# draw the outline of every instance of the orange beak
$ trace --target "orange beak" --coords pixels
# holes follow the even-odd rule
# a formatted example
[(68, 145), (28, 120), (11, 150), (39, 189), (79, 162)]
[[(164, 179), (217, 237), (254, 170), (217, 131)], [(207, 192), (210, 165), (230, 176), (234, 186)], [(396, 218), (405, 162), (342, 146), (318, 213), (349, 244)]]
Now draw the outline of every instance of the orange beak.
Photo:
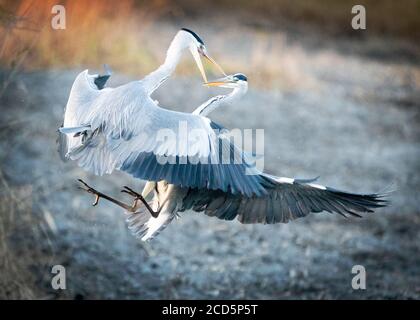
[(216, 63), (216, 61), (206, 54), (204, 52), (203, 56), (210, 62), (214, 65), (215, 65), (218, 70), (225, 76), (227, 76), (226, 74), (219, 64)]

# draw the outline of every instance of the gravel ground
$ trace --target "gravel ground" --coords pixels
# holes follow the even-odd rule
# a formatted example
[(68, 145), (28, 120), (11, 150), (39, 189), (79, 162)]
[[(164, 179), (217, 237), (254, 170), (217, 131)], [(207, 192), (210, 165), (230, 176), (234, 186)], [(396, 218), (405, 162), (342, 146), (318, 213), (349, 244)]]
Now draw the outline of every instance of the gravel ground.
[[(211, 118), (229, 128), (263, 128), (265, 132), (265, 170), (276, 175), (305, 178), (320, 175), (320, 183), (357, 192), (379, 191), (393, 183), (397, 190), (392, 196), (392, 205), (362, 219), (347, 219), (326, 213), (316, 214), (285, 225), (242, 225), (236, 221), (227, 222), (192, 213), (185, 213), (150, 244), (141, 243), (129, 234), (120, 210), (104, 202), (94, 209), (90, 205), (92, 199), (76, 188), (76, 178), (83, 178), (99, 189), (117, 195), (123, 184), (140, 189), (144, 183), (121, 173), (103, 177), (95, 177), (79, 169), (75, 163), (61, 163), (56, 150), (56, 131), (62, 120), (64, 108), (73, 79), (80, 70), (58, 71), (43, 71), (21, 74), (1, 100), (1, 169), (11, 191), (27, 187), (32, 190), (31, 205), (15, 217), (7, 243), (15, 258), (11, 262), (27, 272), (32, 282), (32, 297), (71, 299), (121, 298), (152, 299), (164, 298), (247, 299), (311, 299), (420, 298), (420, 199), (418, 195), (420, 186), (419, 67), (410, 63), (395, 64), (361, 55), (349, 55), (328, 48), (314, 52), (307, 48), (294, 45), (282, 51), (298, 69), (302, 83), (286, 90), (273, 88), (255, 89), (250, 78), (251, 89), (241, 102), (214, 113)], [(190, 112), (202, 101), (219, 91), (203, 89), (198, 76), (172, 79), (159, 89), (155, 96), (163, 106)], [(65, 265), (67, 274), (67, 290), (57, 292), (50, 288), (51, 266), (57, 264)], [(353, 290), (351, 286), (351, 268), (356, 264), (364, 265), (367, 273), (367, 290)], [(115, 74), (110, 85), (122, 84), (130, 78)], [(209, 39), (215, 36), (209, 29)]]

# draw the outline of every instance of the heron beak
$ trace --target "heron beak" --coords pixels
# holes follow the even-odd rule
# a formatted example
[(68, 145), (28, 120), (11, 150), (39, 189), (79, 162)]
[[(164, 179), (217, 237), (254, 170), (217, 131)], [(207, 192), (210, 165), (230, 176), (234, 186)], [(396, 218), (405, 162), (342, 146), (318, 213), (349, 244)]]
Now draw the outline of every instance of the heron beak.
[(235, 83), (230, 79), (232, 78), (228, 76), (223, 78), (215, 80), (215, 81), (206, 82), (202, 85), (208, 86), (219, 87), (224, 86)]
[[(225, 76), (227, 76), (226, 74), (219, 64), (217, 64), (215, 60), (205, 53), (203, 53), (203, 56), (210, 62)], [(205, 82), (207, 82), (206, 80)]]
[(191, 52), (199, 70), (203, 78), (204, 82), (207, 82), (207, 78), (204, 69), (199, 52), (196, 50), (191, 50)]

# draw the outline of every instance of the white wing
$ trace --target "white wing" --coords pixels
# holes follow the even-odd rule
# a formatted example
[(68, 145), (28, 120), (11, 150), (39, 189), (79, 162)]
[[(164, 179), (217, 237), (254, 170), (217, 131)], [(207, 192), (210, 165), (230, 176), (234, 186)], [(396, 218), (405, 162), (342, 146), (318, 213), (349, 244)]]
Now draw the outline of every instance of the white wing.
[[(90, 130), (71, 136), (67, 154), (70, 159), (77, 160), (80, 166), (97, 174), (111, 173), (115, 169), (120, 169), (138, 178), (153, 181), (165, 180), (176, 185), (199, 188), (218, 189), (235, 194), (240, 193), (248, 196), (265, 194), (264, 184), (267, 182), (252, 165), (246, 162), (243, 154), (219, 132), (222, 128), (205, 117), (163, 109), (157, 106), (143, 89), (141, 81), (135, 81), (112, 89), (97, 90), (84, 87), (81, 94), (77, 85), (73, 86), (66, 112), (65, 127), (89, 126)], [(91, 81), (87, 76), (84, 81)]]
[[(78, 75), (73, 83), (65, 110), (64, 121), (62, 126), (59, 130), (59, 150), (60, 154), (63, 159), (68, 158), (67, 154), (69, 150), (79, 147), (83, 137), (79, 133), (86, 131), (89, 127), (85, 119), (90, 110), (93, 105), (93, 103), (101, 94), (113, 89), (102, 89), (104, 85), (110, 76), (110, 73), (103, 76), (95, 75), (90, 75), (87, 69)], [(106, 66), (106, 71), (109, 72), (109, 71)]]
[(110, 77), (108, 76), (90, 75), (86, 69), (77, 76), (72, 86), (66, 108), (63, 127), (74, 127), (81, 126), (85, 124), (86, 115), (90, 112), (92, 107), (94, 106), (93, 102), (100, 96), (105, 93), (114, 90), (109, 88), (102, 89), (103, 86), (99, 87), (96, 83), (97, 79), (103, 77)]

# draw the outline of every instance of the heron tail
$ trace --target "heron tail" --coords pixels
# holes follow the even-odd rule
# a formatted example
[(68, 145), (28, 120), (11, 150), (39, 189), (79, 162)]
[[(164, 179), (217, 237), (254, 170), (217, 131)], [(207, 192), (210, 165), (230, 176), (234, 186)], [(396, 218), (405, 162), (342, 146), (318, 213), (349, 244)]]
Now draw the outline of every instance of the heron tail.
[[(126, 212), (126, 220), (128, 227), (131, 232), (135, 237), (144, 241), (150, 241), (159, 234), (162, 230), (166, 228), (169, 224), (175, 217), (175, 215), (164, 211), (160, 212), (159, 216), (156, 218), (152, 217), (149, 211), (143, 206), (141, 206), (138, 211), (134, 213)], [(152, 201), (147, 203), (152, 207)]]

